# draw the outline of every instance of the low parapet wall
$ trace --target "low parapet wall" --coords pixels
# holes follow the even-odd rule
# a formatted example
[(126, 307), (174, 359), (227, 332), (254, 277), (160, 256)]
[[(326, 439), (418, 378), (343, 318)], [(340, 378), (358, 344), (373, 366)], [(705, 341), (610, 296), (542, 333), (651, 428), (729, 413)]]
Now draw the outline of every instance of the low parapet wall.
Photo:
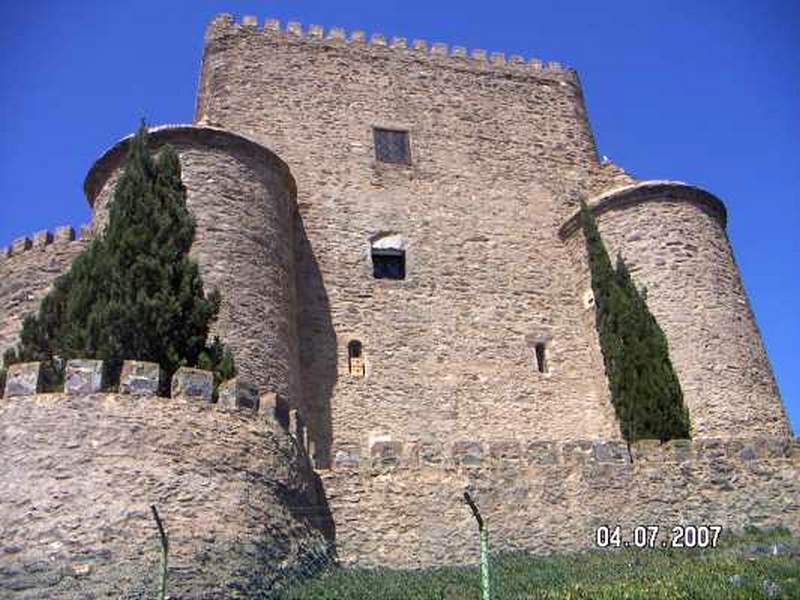
[[(269, 589), (273, 582), (298, 571), (309, 572), (309, 563), (329, 551), (329, 520), (324, 498), (301, 445), (268, 414), (241, 403), (233, 410), (189, 396), (165, 398), (142, 392), (146, 386), (134, 386), (140, 393), (95, 393), (13, 394), (0, 401), (0, 451), (5, 469), (0, 480), (0, 522), (4, 539), (0, 549), (0, 597), (18, 599), (97, 597), (152, 597), (156, 596), (159, 544), (149, 506), (156, 505), (169, 537), (169, 595), (178, 598), (213, 598), (250, 597)], [(147, 367), (137, 371), (147, 381)], [(229, 385), (244, 388), (240, 381)]]
[(658, 548), (673, 541), (675, 526), (720, 525), (724, 531), (738, 530), (748, 525), (765, 526), (781, 525), (800, 532), (800, 441), (783, 437), (681, 440), (662, 445), (653, 440), (633, 444), (630, 454), (624, 444), (597, 440), (549, 441), (498, 440), (467, 440), (443, 446), (412, 441), (382, 441), (373, 443), (367, 453), (340, 451), (331, 471), (320, 472), (336, 527), (338, 555), (342, 561), (370, 565), (422, 566), (478, 562), (478, 543), (474, 519), (462, 499), (465, 488), (471, 491), (489, 525), (492, 550), (519, 549), (541, 553), (594, 548), (597, 526), (621, 526), (624, 538), (631, 541), (636, 526), (659, 526)]

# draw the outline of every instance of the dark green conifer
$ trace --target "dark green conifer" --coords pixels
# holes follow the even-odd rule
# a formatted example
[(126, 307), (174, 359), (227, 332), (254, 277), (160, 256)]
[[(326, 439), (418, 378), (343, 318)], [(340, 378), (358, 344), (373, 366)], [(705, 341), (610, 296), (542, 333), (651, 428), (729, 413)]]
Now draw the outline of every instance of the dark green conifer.
[(124, 359), (133, 358), (160, 363), (165, 376), (163, 387), (179, 366), (200, 366), (214, 371), (217, 382), (236, 374), (231, 355), (216, 338), (207, 346), (210, 325), (217, 318), (221, 297), (215, 292), (205, 294), (197, 263), (188, 256), (195, 232), (195, 223), (186, 206), (186, 192), (181, 180), (180, 163), (174, 149), (164, 146), (155, 162), (147, 149), (147, 131), (143, 123), (130, 143), (127, 161), (115, 189), (109, 209), (109, 221), (103, 236), (92, 240), (87, 249), (75, 259), (69, 272), (56, 280), (53, 290), (43, 299), (38, 315), (25, 318), (19, 346), (6, 355), (5, 364), (33, 360), (44, 361), (49, 385), (57, 381), (61, 360), (76, 357), (98, 358), (106, 361), (111, 379), (115, 379)]
[(583, 201), (581, 207), (581, 222), (585, 238), (595, 300), (596, 322), (613, 404), (619, 421), (622, 435), (628, 442), (640, 439), (658, 439), (662, 441), (679, 438), (688, 438), (690, 434), (689, 415), (684, 403), (680, 385), (670, 360), (666, 337), (647, 306), (645, 292), (637, 289), (621, 256), (618, 256), (616, 269), (613, 269), (593, 216)]

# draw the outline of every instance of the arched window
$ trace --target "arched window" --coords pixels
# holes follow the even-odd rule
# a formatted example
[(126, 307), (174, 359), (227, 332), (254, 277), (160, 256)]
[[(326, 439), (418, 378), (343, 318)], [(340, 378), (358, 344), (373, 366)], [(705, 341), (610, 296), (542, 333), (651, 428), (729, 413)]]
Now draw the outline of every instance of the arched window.
[(350, 375), (356, 377), (364, 377), (365, 373), (365, 368), (362, 343), (358, 340), (351, 340), (348, 344), (348, 363)]

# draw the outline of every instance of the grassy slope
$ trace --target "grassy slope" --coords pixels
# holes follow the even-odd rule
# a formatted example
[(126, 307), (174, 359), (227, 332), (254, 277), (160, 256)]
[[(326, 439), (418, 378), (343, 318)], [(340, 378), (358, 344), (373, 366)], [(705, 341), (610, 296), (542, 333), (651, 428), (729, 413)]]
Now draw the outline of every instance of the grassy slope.
[[(800, 599), (800, 541), (784, 530), (765, 532), (752, 530), (740, 535), (723, 537), (717, 549), (697, 550), (635, 550), (595, 551), (561, 556), (535, 557), (519, 554), (494, 557), (492, 564), (492, 599), (593, 599), (742, 599), (775, 598)], [(478, 571), (473, 568), (445, 568), (416, 571), (382, 570), (362, 570), (333, 568), (284, 594), (283, 598), (294, 600), (306, 599), (333, 600), (364, 599), (399, 600), (480, 599)]]

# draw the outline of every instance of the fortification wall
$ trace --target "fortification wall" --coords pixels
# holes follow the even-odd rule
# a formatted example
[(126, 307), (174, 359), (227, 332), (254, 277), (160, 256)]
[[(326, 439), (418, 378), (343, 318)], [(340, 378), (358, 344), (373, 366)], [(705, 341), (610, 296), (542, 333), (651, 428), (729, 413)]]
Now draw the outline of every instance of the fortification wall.
[[(743, 434), (790, 436), (790, 427), (764, 347), (725, 232), (725, 209), (720, 201), (703, 190), (675, 182), (643, 182), (637, 185), (620, 188), (595, 198), (590, 203), (612, 260), (621, 251), (638, 286), (646, 286), (648, 304), (667, 337), (672, 361), (679, 378), (690, 414), (694, 435), (732, 437)], [(581, 275), (581, 289), (591, 289), (583, 237), (577, 229), (577, 217), (573, 217), (561, 230), (573, 254), (575, 268)]]
[[(298, 181), (298, 284), (304, 408), (318, 463), (325, 466), (340, 447), (346, 449), (371, 435), (449, 436), (492, 430), (499, 436), (514, 432), (534, 438), (575, 436), (612, 438), (619, 436), (598, 355), (590, 347), (592, 329), (584, 323), (567, 252), (557, 237), (554, 217), (564, 199), (550, 192), (550, 179), (588, 177), (596, 165), (594, 146), (583, 108), (581, 91), (572, 71), (516, 63), (501, 65), (468, 57), (389, 46), (320, 35), (315, 27), (308, 36), (274, 29), (235, 24), (223, 15), (208, 28), (196, 120), (242, 132), (275, 150), (290, 166)], [(373, 279), (369, 243), (387, 232), (405, 240), (406, 280)], [(404, 129), (410, 131), (411, 165), (375, 161), (373, 126)], [(363, 343), (367, 377), (359, 379), (349, 376), (346, 346), (353, 339)], [(537, 340), (548, 344), (548, 371), (538, 373), (533, 350)]]
[(77, 394), (68, 393), (5, 397), (0, 402), (0, 453), (3, 457), (0, 481), (0, 518), (3, 540), (0, 550), (0, 597), (12, 599), (137, 598), (154, 597), (158, 583), (159, 537), (149, 506), (156, 505), (169, 537), (169, 596), (177, 598), (249, 598), (270, 588), (274, 580), (308, 567), (306, 562), (327, 552), (325, 509), (317, 481), (300, 446), (275, 422), (269, 404), (257, 410), (212, 404), (197, 398), (183, 399), (113, 393)]
[[(222, 293), (222, 307), (213, 331), (231, 347), (240, 373), (264, 389), (276, 390), (290, 403), (299, 395), (299, 365), (294, 264), (295, 183), (285, 164), (266, 148), (235, 134), (210, 128), (174, 125), (151, 129), (149, 139), (153, 153), (168, 143), (177, 151), (181, 164), (183, 182), (187, 190), (187, 206), (195, 217), (197, 226), (191, 255), (198, 261), (207, 291), (216, 288)], [(93, 208), (93, 229), (102, 230), (108, 218), (108, 208), (130, 138), (126, 138), (107, 151), (94, 165), (87, 176), (85, 186), (87, 197)]]
[(321, 475), (335, 521), (338, 555), (343, 562), (414, 567), (441, 564), (479, 562), (477, 527), (469, 509), (463, 502), (463, 492), (470, 489), (489, 528), (492, 551), (521, 549), (544, 553), (595, 548), (596, 527), (621, 525), (623, 539), (632, 543), (636, 526), (659, 526), (658, 546), (671, 541), (673, 526), (722, 525), (724, 533), (752, 525), (763, 527), (781, 525), (800, 532), (800, 443), (785, 438), (768, 438), (679, 440), (663, 446), (647, 441), (632, 446), (633, 463), (624, 445), (594, 440), (548, 441), (475, 439), (441, 447), (402, 441), (374, 444), (370, 451)]
[(67, 271), (72, 261), (87, 244), (88, 228), (83, 229), (83, 238), (78, 241), (72, 226), (63, 226), (52, 232), (44, 230), (15, 240), (11, 246), (0, 249), (0, 324), (0, 364), (5, 350), (17, 345), (25, 315), (37, 312), (39, 303), (57, 277)]

